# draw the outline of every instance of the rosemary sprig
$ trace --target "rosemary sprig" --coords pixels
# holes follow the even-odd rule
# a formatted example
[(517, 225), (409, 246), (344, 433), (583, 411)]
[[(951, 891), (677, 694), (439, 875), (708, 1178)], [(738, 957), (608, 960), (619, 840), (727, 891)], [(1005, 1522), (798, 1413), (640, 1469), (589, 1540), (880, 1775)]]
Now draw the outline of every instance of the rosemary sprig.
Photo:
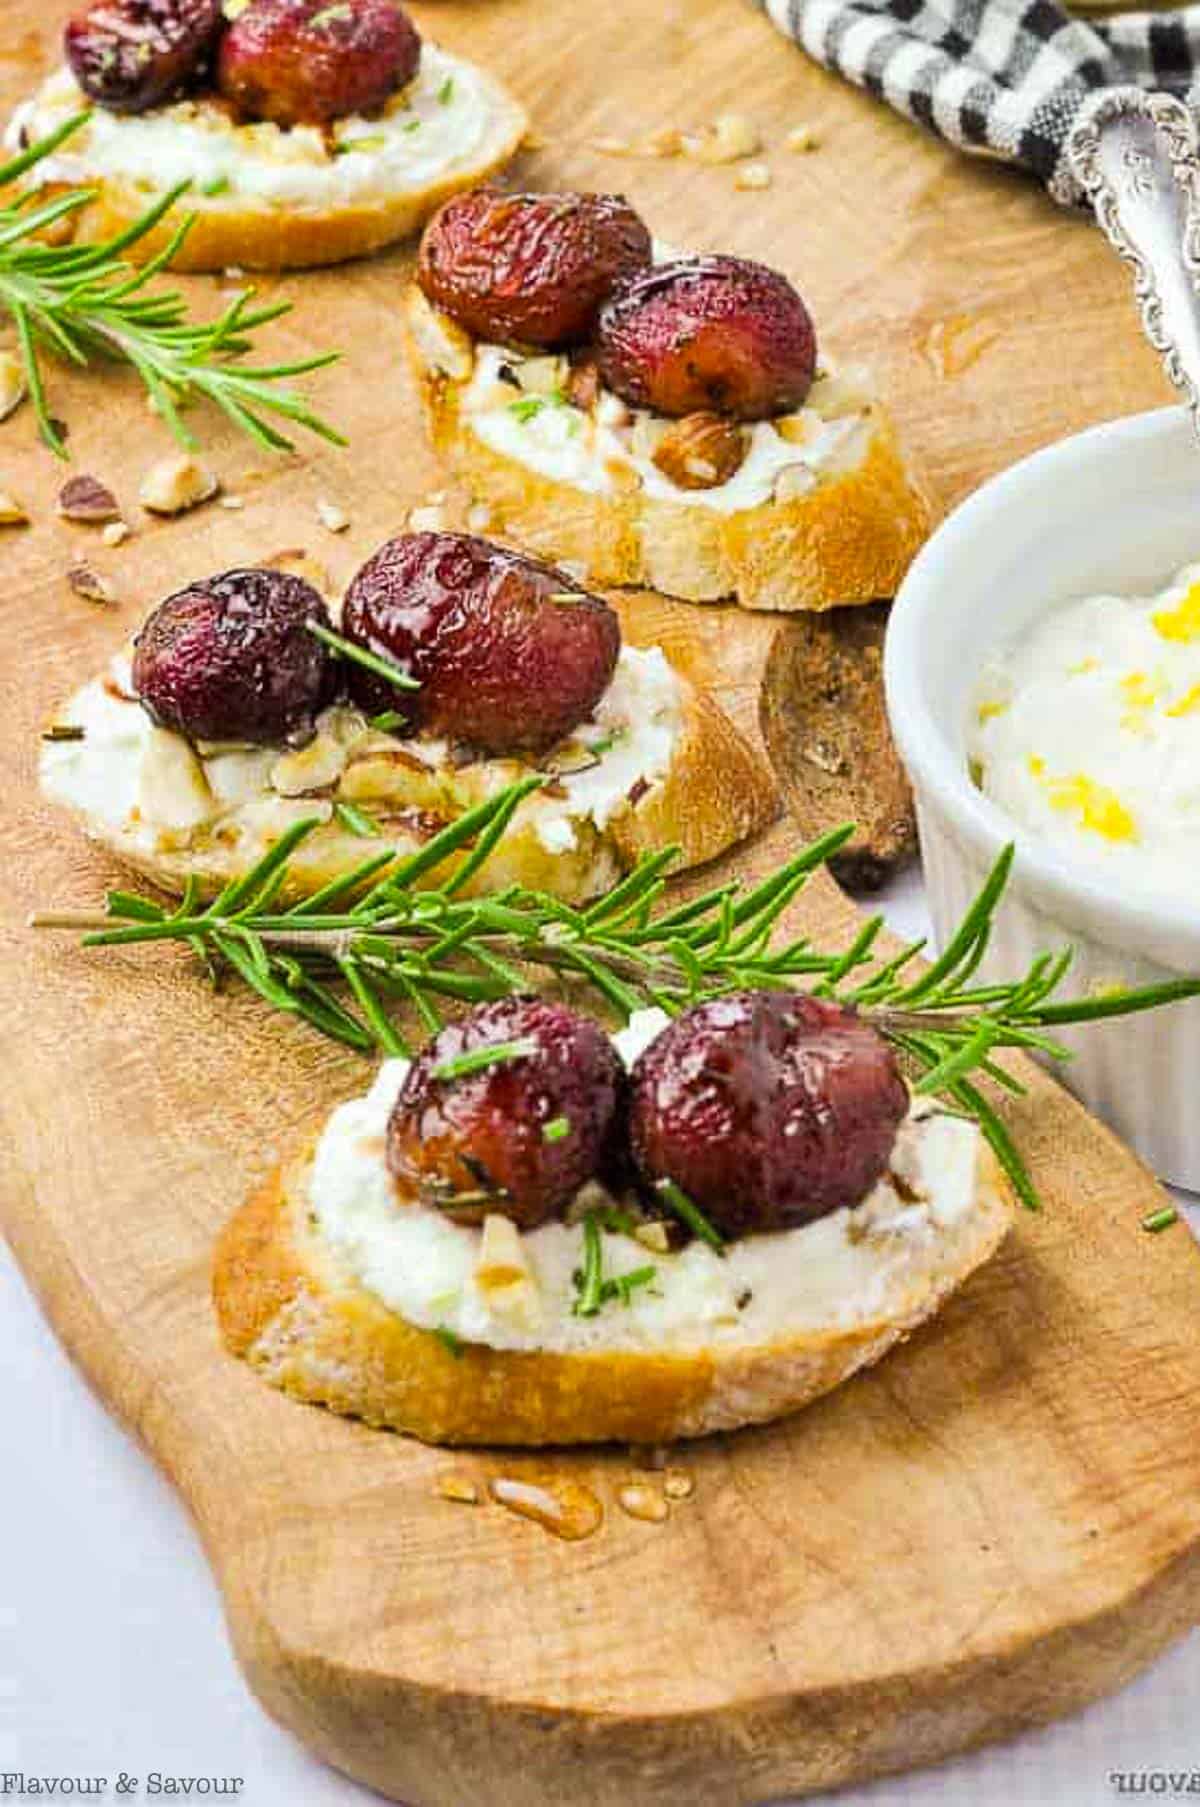
[[(1059, 1004), (1052, 999), (1068, 968), (1070, 953), (1040, 955), (1016, 981), (983, 985), (974, 979), (1010, 869), (1013, 850), (1005, 851), (939, 959), (920, 969), (921, 941), (882, 963), (874, 952), (883, 917), (867, 920), (846, 949), (830, 952), (778, 931), (783, 913), (813, 875), (851, 836), (847, 825), (802, 848), (757, 886), (723, 883), (688, 902), (673, 906), (664, 896), (672, 848), (646, 857), (606, 895), (582, 909), (516, 884), (484, 897), (462, 896), (504, 835), (520, 803), (541, 782), (533, 777), (503, 790), (443, 829), (415, 853), (394, 860), (379, 854), (289, 909), (277, 903), (294, 853), (319, 824), (315, 817), (295, 823), (255, 867), (204, 907), (189, 893), (173, 912), (151, 897), (111, 891), (104, 912), (53, 911), (33, 917), (34, 927), (80, 931), (88, 947), (179, 941), (217, 968), (232, 969), (267, 1002), (361, 1052), (404, 1052), (397, 1010), (414, 1010), (429, 1034), (442, 1025), (442, 1001), (477, 1003), (509, 995), (547, 977), (605, 1001), (620, 1018), (653, 1004), (672, 1014), (706, 998), (749, 987), (799, 988), (852, 1005), (913, 1062), (919, 1091), (934, 1092), (977, 1121), (1026, 1206), (1037, 1209), (1037, 1195), (1024, 1162), (980, 1080), (1018, 1094), (1023, 1088), (997, 1057), (1010, 1048), (1065, 1060), (1069, 1053), (1050, 1033), (1062, 1025), (1125, 1014), (1200, 995), (1200, 977)], [(440, 867), (449, 873), (428, 890), (423, 882)]]
[(124, 361), (136, 370), (161, 417), (179, 442), (191, 449), (197, 442), (181, 417), (181, 409), (196, 398), (206, 398), (260, 445), (275, 450), (289, 450), (292, 442), (274, 421), (290, 421), (337, 445), (346, 443), (287, 381), (333, 363), (339, 354), (329, 353), (272, 365), (249, 366), (242, 361), (257, 330), (291, 310), (288, 302), (252, 307), (253, 289), (242, 289), (215, 320), (201, 323), (191, 320), (181, 293), (147, 286), (173, 260), (194, 224), (194, 215), (183, 218), (161, 250), (136, 270), (123, 255), (156, 227), (189, 186), (182, 182), (157, 200), (122, 233), (94, 245), (47, 243), (38, 235), (82, 209), (94, 198), (94, 190), (80, 187), (43, 201), (37, 189), (13, 187), (88, 120), (87, 112), (74, 115), (46, 137), (0, 165), (0, 191), (15, 190), (0, 207), (0, 311), (11, 316), (32, 402), (43, 439), (60, 457), (68, 457), (64, 439), (48, 408), (39, 356), (47, 348), (81, 368), (98, 356)]

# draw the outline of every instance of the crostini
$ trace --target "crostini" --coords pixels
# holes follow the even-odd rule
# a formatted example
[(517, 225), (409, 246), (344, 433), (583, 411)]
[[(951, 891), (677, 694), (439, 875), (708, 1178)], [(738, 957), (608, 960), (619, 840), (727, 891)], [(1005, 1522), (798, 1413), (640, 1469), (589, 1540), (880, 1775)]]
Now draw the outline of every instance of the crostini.
[[(172, 261), (177, 270), (214, 271), (231, 266), (273, 270), (333, 263), (372, 252), (415, 231), (448, 196), (481, 180), (512, 157), (528, 125), (525, 112), (500, 83), (477, 66), (426, 41), (394, 0), (188, 0), (96, 0), (64, 29), (65, 62), (16, 113), (7, 140), (16, 147), (46, 136), (88, 105), (90, 117), (40, 167), (44, 181), (94, 188), (94, 200), (75, 217), (77, 237), (90, 242), (121, 233), (176, 183), (186, 180), (193, 225)], [(176, 222), (168, 220), (129, 249), (142, 262), (160, 249)]]
[(697, 602), (733, 597), (746, 608), (811, 611), (891, 596), (929, 529), (929, 506), (904, 464), (890, 417), (862, 371), (838, 368), (818, 350), (813, 325), (800, 295), (782, 275), (748, 259), (682, 256), (655, 246), (643, 221), (619, 196), (502, 194), (481, 190), (448, 201), (425, 228), (417, 275), (404, 300), (406, 336), (434, 446), (504, 535), (540, 554), (576, 562), (600, 585), (643, 586)]
[(527, 996), (484, 1005), (442, 1031), (413, 1062), (387, 1061), (369, 1092), (336, 1110), (311, 1149), (268, 1181), (226, 1226), (215, 1255), (214, 1302), (226, 1347), (288, 1394), (433, 1443), (531, 1446), (615, 1440), (655, 1444), (766, 1421), (796, 1410), (881, 1356), (929, 1316), (1000, 1245), (1011, 1219), (1007, 1187), (975, 1124), (909, 1095), (888, 1045), (860, 1018), (836, 1004), (790, 992), (741, 992), (698, 1005), (673, 1021), (657, 1010), (638, 1012), (614, 1039), (566, 1006)]
[[(575, 903), (597, 896), (649, 850), (678, 845), (681, 867), (703, 863), (767, 824), (778, 811), (768, 766), (712, 700), (689, 683), (658, 650), (623, 646), (617, 613), (561, 571), (467, 535), (421, 532), (389, 541), (364, 564), (345, 592), (337, 628), (324, 598), (303, 577), (277, 569), (234, 570), (192, 584), (164, 600), (107, 670), (69, 700), (43, 740), (40, 776), (45, 795), (74, 812), (92, 838), (171, 891), (195, 883), (206, 896), (248, 872), (297, 821), (320, 822), (289, 863), (289, 891), (303, 897), (379, 854), (414, 854), (445, 826), (521, 779), (536, 781), (473, 887), (494, 890), (516, 882)], [(448, 872), (435, 864), (423, 883), (441, 884)]]

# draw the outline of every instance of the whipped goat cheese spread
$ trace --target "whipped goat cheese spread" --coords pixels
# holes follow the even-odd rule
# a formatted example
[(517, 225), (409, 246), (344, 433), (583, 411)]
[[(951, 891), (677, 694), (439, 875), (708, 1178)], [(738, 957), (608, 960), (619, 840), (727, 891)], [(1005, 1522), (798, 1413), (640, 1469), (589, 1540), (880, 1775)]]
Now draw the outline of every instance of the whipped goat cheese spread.
[[(156, 851), (234, 840), (244, 860), (257, 859), (293, 822), (316, 815), (336, 833), (335, 810), (339, 799), (388, 813), (421, 811), (449, 817), (487, 798), (532, 769), (515, 759), (464, 758), (446, 742), (430, 737), (404, 738), (375, 731), (355, 709), (337, 704), (320, 715), (315, 736), (304, 748), (194, 746), (181, 735), (156, 726), (133, 693), (128, 651), (69, 701), (60, 719), (83, 730), (83, 739), (44, 742), (41, 753), (42, 788), (53, 799), (119, 831), (134, 850)], [(683, 687), (661, 649), (624, 646), (611, 683), (591, 718), (540, 762), (548, 783), (522, 803), (520, 817), (549, 854), (569, 853), (589, 826), (602, 834), (637, 789), (660, 782), (670, 767), (682, 725)], [(353, 849), (356, 860), (371, 852), (369, 840)]]
[[(861, 1204), (789, 1231), (749, 1235), (728, 1244), (723, 1256), (697, 1240), (674, 1252), (652, 1253), (630, 1234), (602, 1229), (604, 1272), (616, 1278), (654, 1264), (654, 1279), (590, 1318), (573, 1315), (574, 1275), (584, 1260), (584, 1233), (580, 1222), (551, 1222), (519, 1235), (536, 1302), (532, 1319), (517, 1322), (500, 1314), (476, 1279), (485, 1230), (453, 1223), (440, 1211), (398, 1197), (384, 1160), (387, 1121), (408, 1069), (405, 1060), (385, 1061), (371, 1090), (334, 1111), (321, 1137), (311, 1169), (308, 1201), (321, 1236), (361, 1284), (410, 1323), (497, 1348), (572, 1351), (602, 1348), (685, 1350), (714, 1343), (756, 1345), (812, 1327), (868, 1322), (940, 1232), (962, 1219), (974, 1206), (979, 1133), (974, 1123), (940, 1112), (926, 1100), (914, 1104), (898, 1133), (890, 1170)], [(664, 1012), (640, 1010), (613, 1040), (628, 1066), (668, 1022)]]
[[(590, 410), (574, 405), (564, 387), (568, 374), (565, 360), (526, 358), (501, 345), (477, 343), (471, 377), (462, 392), (460, 408), (473, 433), (489, 448), (549, 478), (595, 494), (616, 494), (633, 482), (650, 498), (731, 514), (763, 504), (774, 495), (799, 496), (829, 477), (859, 465), (871, 441), (873, 405), (860, 373), (839, 378), (828, 365), (819, 373), (805, 407), (780, 420), (760, 420), (743, 427), (745, 454), (739, 467), (726, 481), (706, 487), (680, 487), (654, 461), (655, 444), (674, 423), (650, 412), (630, 407), (604, 388)], [(558, 381), (550, 366), (561, 363)]]
[(1142, 596), (1092, 595), (1054, 609), (987, 662), (980, 675), (971, 704), (966, 741), (972, 774), (986, 796), (1059, 852), (1075, 855), (1105, 874), (1194, 900), (1196, 871), (1200, 865), (1200, 563), (1187, 566), (1160, 591)]
[[(194, 211), (236, 203), (322, 210), (416, 191), (470, 163), (486, 131), (491, 104), (479, 69), (425, 42), (417, 75), (372, 118), (349, 116), (335, 121), (328, 134), (317, 126), (280, 127), (272, 122), (237, 123), (214, 97), (189, 97), (135, 116), (94, 107), (87, 123), (38, 167), (43, 181), (77, 184), (103, 177), (145, 189), (148, 199), (183, 180), (190, 183), (186, 207)], [(16, 112), (4, 139), (10, 148), (46, 135), (89, 104), (65, 66)]]

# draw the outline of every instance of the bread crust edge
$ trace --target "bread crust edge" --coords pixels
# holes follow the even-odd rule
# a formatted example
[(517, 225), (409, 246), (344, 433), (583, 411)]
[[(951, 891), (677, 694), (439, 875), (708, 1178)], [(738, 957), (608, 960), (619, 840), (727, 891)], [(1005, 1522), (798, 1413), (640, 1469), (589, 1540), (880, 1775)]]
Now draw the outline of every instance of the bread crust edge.
[(872, 406), (872, 437), (860, 464), (820, 482), (808, 495), (724, 514), (696, 503), (662, 501), (633, 488), (597, 494), (544, 475), (486, 445), (465, 422), (460, 405), (462, 384), (431, 365), (406, 320), (405, 341), (433, 448), (473, 498), (491, 511), (495, 529), (539, 556), (583, 564), (590, 581), (602, 586), (647, 588), (692, 602), (715, 602), (733, 597), (744, 608), (769, 612), (818, 611), (892, 597), (931, 528), (929, 499), (905, 466), (894, 424), (882, 403)]
[[(525, 110), (497, 79), (486, 74), (486, 91), (491, 112), (490, 127), (475, 157), (420, 188), (366, 202), (328, 208), (284, 208), (223, 202), (197, 208), (188, 235), (171, 260), (171, 270), (181, 273), (208, 273), (237, 269), (272, 272), (330, 265), (369, 255), (416, 232), (447, 197), (483, 182), (513, 158), (530, 125)], [(96, 197), (75, 216), (74, 242), (91, 245), (127, 231), (157, 196), (109, 175), (86, 178)], [(186, 199), (124, 253), (132, 263), (145, 263), (165, 246), (186, 207)]]
[(312, 1147), (294, 1163), (273, 1173), (232, 1218), (218, 1239), (213, 1268), (213, 1301), (225, 1348), (291, 1397), (438, 1445), (535, 1447), (608, 1442), (660, 1444), (761, 1423), (792, 1413), (876, 1361), (920, 1326), (1000, 1246), (1011, 1224), (1011, 1195), (989, 1149), (981, 1149), (975, 1210), (942, 1233), (937, 1264), (920, 1288), (906, 1287), (869, 1323), (797, 1333), (749, 1349), (712, 1347), (692, 1351), (512, 1352), (465, 1344), (455, 1353), (434, 1331), (419, 1329), (385, 1306), (342, 1269), (309, 1219), (308, 1192)]

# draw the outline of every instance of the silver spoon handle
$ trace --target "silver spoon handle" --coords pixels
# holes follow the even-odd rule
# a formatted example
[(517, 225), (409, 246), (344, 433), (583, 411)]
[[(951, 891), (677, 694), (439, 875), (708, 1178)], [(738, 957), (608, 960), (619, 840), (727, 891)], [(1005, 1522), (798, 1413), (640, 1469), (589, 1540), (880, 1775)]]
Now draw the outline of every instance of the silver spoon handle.
[(1075, 175), (1093, 205), (1100, 225), (1121, 256), (1133, 264), (1136, 296), (1146, 337), (1160, 354), (1169, 378), (1182, 392), (1200, 436), (1200, 144), (1196, 114), (1181, 98), (1124, 87), (1103, 95), (1072, 133), (1067, 150)]

